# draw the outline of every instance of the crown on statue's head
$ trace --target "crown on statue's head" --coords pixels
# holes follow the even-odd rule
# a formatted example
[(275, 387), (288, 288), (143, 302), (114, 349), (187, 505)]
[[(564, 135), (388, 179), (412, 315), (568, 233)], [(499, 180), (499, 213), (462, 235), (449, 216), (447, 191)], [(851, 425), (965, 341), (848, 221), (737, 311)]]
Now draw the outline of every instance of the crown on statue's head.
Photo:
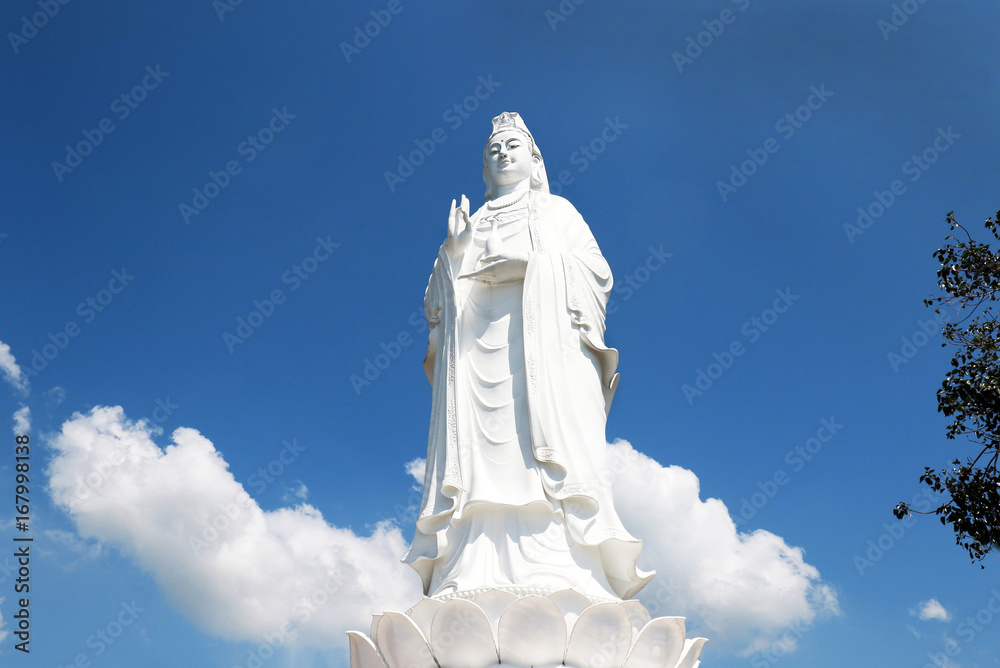
[(533, 146), (534, 140), (530, 132), (517, 112), (504, 112), (492, 119), (493, 129), (490, 138), (500, 132), (510, 130), (518, 131), (526, 135)]

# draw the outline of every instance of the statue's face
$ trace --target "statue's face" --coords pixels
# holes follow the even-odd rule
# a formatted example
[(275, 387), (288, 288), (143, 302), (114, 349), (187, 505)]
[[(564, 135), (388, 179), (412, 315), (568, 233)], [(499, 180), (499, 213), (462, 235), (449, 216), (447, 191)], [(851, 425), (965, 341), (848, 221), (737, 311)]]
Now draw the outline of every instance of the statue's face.
[(491, 138), (487, 147), (485, 156), (488, 174), (495, 185), (501, 186), (515, 184), (530, 178), (534, 163), (529, 141), (522, 133), (515, 130), (505, 130), (495, 135)]

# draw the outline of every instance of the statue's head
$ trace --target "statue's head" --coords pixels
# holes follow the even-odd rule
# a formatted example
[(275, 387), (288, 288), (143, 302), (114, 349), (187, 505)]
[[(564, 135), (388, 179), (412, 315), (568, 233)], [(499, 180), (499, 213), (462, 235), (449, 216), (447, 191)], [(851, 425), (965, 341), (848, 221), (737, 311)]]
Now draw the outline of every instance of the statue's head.
[(492, 119), (493, 129), (484, 149), (483, 177), (486, 188), (486, 201), (494, 199), (498, 186), (516, 184), (530, 178), (530, 188), (548, 193), (549, 189), (542, 156), (530, 132), (517, 112), (505, 112)]

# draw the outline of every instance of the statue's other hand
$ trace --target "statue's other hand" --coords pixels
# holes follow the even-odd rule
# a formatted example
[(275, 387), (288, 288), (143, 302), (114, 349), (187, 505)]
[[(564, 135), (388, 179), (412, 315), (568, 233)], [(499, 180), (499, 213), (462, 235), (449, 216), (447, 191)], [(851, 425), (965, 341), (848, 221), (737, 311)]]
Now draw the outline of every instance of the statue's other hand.
[(446, 251), (454, 257), (461, 254), (471, 241), (473, 225), (469, 213), (469, 202), (463, 193), (460, 204), (456, 208), (456, 201), (452, 200), (448, 223), (448, 232), (445, 242)]
[(528, 252), (515, 252), (482, 257), (479, 263), (479, 268), (472, 272), (459, 276), (459, 278), (469, 278), (489, 283), (500, 283), (517, 280), (523, 280), (525, 275), (529, 257)]

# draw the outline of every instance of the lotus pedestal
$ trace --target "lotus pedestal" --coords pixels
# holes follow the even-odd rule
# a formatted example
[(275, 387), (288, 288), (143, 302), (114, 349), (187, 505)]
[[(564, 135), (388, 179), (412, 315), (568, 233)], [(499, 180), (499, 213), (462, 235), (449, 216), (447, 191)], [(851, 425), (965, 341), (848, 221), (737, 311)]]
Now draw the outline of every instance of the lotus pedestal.
[(441, 599), (425, 598), (407, 613), (387, 612), (373, 616), (370, 638), (359, 632), (349, 632), (352, 668), (541, 668), (565, 666), (573, 668), (697, 668), (704, 638), (686, 639), (684, 617), (662, 617), (654, 619), (638, 601), (614, 601), (595, 603), (571, 589), (540, 595), (521, 595), (493, 588), (472, 597)]

